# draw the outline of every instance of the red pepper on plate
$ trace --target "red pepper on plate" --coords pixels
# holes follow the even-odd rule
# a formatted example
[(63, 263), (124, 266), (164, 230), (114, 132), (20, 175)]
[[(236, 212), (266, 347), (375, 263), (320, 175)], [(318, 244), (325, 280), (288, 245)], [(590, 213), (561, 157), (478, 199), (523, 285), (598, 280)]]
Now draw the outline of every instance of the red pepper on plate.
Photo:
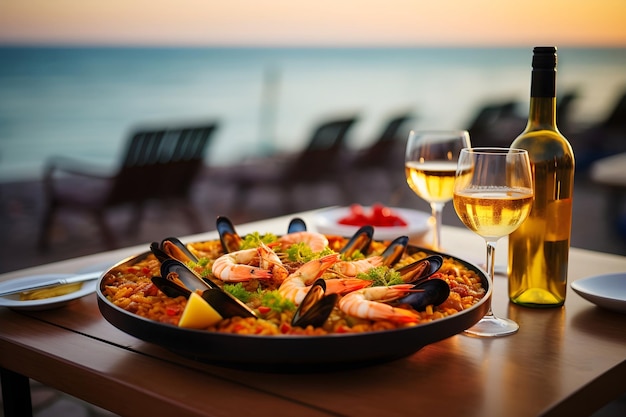
[(375, 204), (372, 206), (371, 213), (367, 214), (362, 206), (358, 204), (354, 204), (350, 206), (348, 215), (343, 217), (338, 220), (339, 224), (355, 226), (371, 225), (375, 227), (402, 227), (407, 226), (407, 222), (393, 211), (392, 209), (381, 204)]

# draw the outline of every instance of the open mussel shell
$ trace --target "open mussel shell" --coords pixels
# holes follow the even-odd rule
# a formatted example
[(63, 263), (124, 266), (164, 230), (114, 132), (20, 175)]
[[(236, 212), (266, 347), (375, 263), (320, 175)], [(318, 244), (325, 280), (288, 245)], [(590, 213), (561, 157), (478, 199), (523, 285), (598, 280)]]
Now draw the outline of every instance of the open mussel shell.
[(162, 250), (162, 249), (159, 242), (152, 242), (150, 245), (150, 250), (157, 258), (160, 262), (164, 262), (165, 260), (170, 259), (170, 256)]
[(224, 216), (218, 216), (216, 223), (216, 228), (218, 232), (223, 249), (227, 253), (234, 252), (240, 250), (242, 239), (237, 233), (235, 228), (231, 220)]
[(224, 318), (237, 317), (256, 317), (255, 312), (242, 302), (230, 294), (218, 288), (213, 288), (203, 292), (201, 296), (206, 301)]
[(320, 278), (316, 280), (301, 303), (293, 316), (291, 325), (304, 328), (308, 326), (320, 327), (325, 323), (332, 311), (338, 299), (338, 294), (333, 294), (325, 295), (326, 285), (325, 280)]
[(236, 317), (255, 317), (255, 312), (239, 300), (224, 291), (218, 286), (210, 281), (204, 280), (199, 277), (178, 260), (168, 259), (163, 262), (161, 266), (161, 271), (162, 277), (156, 276), (152, 278), (152, 282), (165, 294), (170, 297), (184, 296), (188, 298), (192, 291), (198, 290), (202, 291), (201, 295), (223, 318)]
[[(236, 230), (231, 220), (224, 216), (218, 216), (216, 222), (216, 226), (220, 239), (223, 248), (226, 253), (234, 252), (239, 250), (243, 240), (236, 231)], [(305, 222), (303, 219), (296, 217), (291, 220), (288, 226), (287, 233), (293, 233), (307, 231), (307, 227)]]
[[(201, 295), (223, 318), (238, 317), (256, 317), (255, 313), (242, 302), (231, 295), (218, 288), (210, 288), (203, 291)], [(191, 291), (181, 286), (175, 282), (159, 276), (153, 276), (152, 281), (166, 296), (174, 298), (181, 296), (187, 298), (191, 295)]]
[(288, 226), (287, 233), (294, 233), (298, 232), (307, 231), (307, 227), (305, 221), (300, 218), (296, 217), (291, 220)]
[(150, 279), (156, 287), (160, 290), (167, 296), (173, 298), (180, 296), (187, 298), (189, 298), (191, 291), (175, 282), (167, 279), (160, 276), (154, 276)]
[(399, 236), (391, 242), (383, 252), (382, 254), (384, 266), (393, 267), (402, 257), (405, 252), (408, 245), (409, 240), (409, 236)]
[(434, 278), (425, 280), (413, 286), (413, 290), (418, 290), (420, 291), (413, 292), (397, 300), (397, 303), (402, 304), (408, 304), (417, 311), (424, 311), (428, 305), (437, 306), (446, 301), (450, 293), (450, 288), (447, 282), (441, 279)]
[(402, 267), (397, 270), (405, 283), (416, 283), (426, 279), (431, 276), (439, 270), (443, 264), (443, 257), (439, 255), (432, 255)]
[(162, 277), (183, 286), (191, 291), (199, 290), (203, 291), (210, 288), (219, 288), (219, 286), (208, 279), (206, 280), (201, 278), (184, 264), (176, 259), (167, 259), (161, 263), (160, 271)]
[(343, 256), (347, 258), (351, 257), (357, 250), (364, 254), (368, 252), (370, 245), (373, 239), (374, 231), (374, 227), (370, 225), (366, 225), (359, 228), (340, 251)]
[(151, 242), (150, 248), (159, 261), (163, 262), (168, 259), (176, 259), (184, 263), (191, 262), (197, 263), (198, 261), (197, 257), (189, 250), (185, 244), (175, 237), (169, 237), (162, 240), (160, 243), (156, 242)]

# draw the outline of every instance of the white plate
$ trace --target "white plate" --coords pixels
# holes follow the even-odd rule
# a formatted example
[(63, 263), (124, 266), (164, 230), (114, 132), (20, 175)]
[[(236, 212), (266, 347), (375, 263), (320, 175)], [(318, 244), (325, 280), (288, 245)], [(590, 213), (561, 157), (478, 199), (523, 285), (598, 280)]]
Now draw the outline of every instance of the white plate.
[[(8, 307), (14, 309), (35, 311), (38, 310), (44, 310), (62, 307), (72, 301), (95, 292), (99, 280), (98, 279), (84, 282), (80, 290), (65, 295), (38, 300), (31, 300), (21, 301), (18, 294), (8, 295), (0, 298), (0, 307)], [(17, 285), (36, 283), (54, 279), (59, 279), (74, 275), (75, 274), (43, 274), (40, 275), (18, 278), (0, 283), (0, 290), (9, 290)], [(102, 265), (98, 265), (78, 272), (83, 273), (102, 270)]]
[[(422, 238), (430, 229), (428, 222), (430, 214), (425, 212), (409, 209), (389, 207), (391, 210), (407, 222), (407, 227), (374, 227), (374, 238), (378, 240), (392, 240), (399, 236), (406, 235), (413, 240)], [(350, 207), (334, 208), (317, 213), (314, 219), (316, 229), (321, 233), (339, 235), (346, 237), (350, 237), (357, 231), (359, 227), (339, 224), (338, 221), (342, 218), (350, 214)], [(372, 207), (363, 207), (365, 212), (370, 212)]]
[(583, 298), (601, 307), (626, 314), (626, 273), (616, 273), (614, 274), (608, 274), (591, 277), (574, 281), (570, 284), (571, 288)]

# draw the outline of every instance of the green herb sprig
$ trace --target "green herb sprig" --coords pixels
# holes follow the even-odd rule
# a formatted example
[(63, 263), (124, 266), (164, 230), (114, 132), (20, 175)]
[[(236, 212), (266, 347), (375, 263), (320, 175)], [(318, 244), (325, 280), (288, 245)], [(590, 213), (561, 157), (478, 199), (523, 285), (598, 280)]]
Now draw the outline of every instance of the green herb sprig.
[(357, 274), (357, 278), (368, 280), (372, 281), (372, 286), (388, 286), (400, 284), (404, 283), (400, 274), (400, 273), (393, 269), (386, 266), (378, 266), (371, 269), (364, 273)]
[(292, 301), (285, 298), (280, 295), (277, 290), (264, 292), (261, 299), (261, 305), (268, 307), (273, 311), (280, 313), (284, 311), (294, 311), (296, 308), (295, 304)]
[(309, 245), (303, 242), (299, 242), (291, 245), (285, 250), (289, 260), (294, 262), (298, 262), (305, 263), (312, 260), (317, 259), (330, 254), (334, 253), (331, 249), (327, 247), (323, 250), (319, 252), (315, 252), (311, 249)]
[(278, 237), (275, 234), (269, 233), (261, 235), (259, 232), (252, 232), (254, 233), (247, 234), (243, 240), (241, 244), (241, 249), (250, 249), (259, 247), (261, 242), (265, 244), (269, 244), (277, 241)]
[(244, 303), (247, 303), (255, 294), (248, 291), (244, 288), (243, 283), (237, 283), (235, 284), (225, 284), (223, 288), (224, 290), (232, 295)]

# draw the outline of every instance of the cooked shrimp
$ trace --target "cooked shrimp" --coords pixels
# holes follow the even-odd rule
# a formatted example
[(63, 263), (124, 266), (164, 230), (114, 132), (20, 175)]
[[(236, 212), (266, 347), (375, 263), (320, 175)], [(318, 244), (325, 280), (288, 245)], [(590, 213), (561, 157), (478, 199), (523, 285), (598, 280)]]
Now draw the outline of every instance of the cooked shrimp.
[(212, 269), (212, 273), (221, 280), (227, 282), (240, 282), (247, 281), (251, 279), (267, 279), (272, 277), (272, 274), (269, 270), (248, 265), (258, 254), (258, 248), (252, 248), (228, 253), (219, 257), (213, 264)]
[(347, 294), (339, 301), (338, 306), (343, 312), (349, 315), (361, 318), (375, 320), (387, 320), (400, 323), (416, 323), (420, 320), (418, 315), (408, 310), (394, 307), (383, 302), (387, 301), (391, 301), (401, 297), (409, 292), (413, 284), (400, 284), (387, 287), (385, 286), (379, 286), (361, 289)]
[(325, 280), (326, 286), (326, 293), (329, 294), (335, 293), (340, 294), (346, 294), (351, 292), (357, 290), (370, 286), (372, 282), (368, 280), (355, 278), (332, 278)]
[(374, 267), (383, 265), (383, 257), (379, 255), (355, 261), (342, 261), (338, 262), (333, 266), (333, 270), (339, 274), (343, 276), (352, 277), (356, 277), (360, 273), (364, 273), (368, 271)]
[(282, 263), (278, 255), (269, 247), (265, 244), (261, 242), (261, 244), (258, 249), (258, 253), (261, 259), (260, 266), (263, 269), (271, 271), (273, 278), (276, 282), (283, 282), (285, 278), (289, 275), (289, 273), (285, 266)]
[(329, 268), (339, 260), (339, 254), (332, 254), (307, 262), (291, 274), (283, 281), (278, 290), (281, 295), (297, 304), (300, 304), (313, 282), (325, 272)]
[(286, 247), (300, 242), (305, 243), (310, 247), (312, 251), (317, 252), (321, 252), (329, 244), (328, 240), (325, 235), (318, 233), (306, 231), (297, 232), (291, 233), (284, 235), (277, 240), (282, 245)]

